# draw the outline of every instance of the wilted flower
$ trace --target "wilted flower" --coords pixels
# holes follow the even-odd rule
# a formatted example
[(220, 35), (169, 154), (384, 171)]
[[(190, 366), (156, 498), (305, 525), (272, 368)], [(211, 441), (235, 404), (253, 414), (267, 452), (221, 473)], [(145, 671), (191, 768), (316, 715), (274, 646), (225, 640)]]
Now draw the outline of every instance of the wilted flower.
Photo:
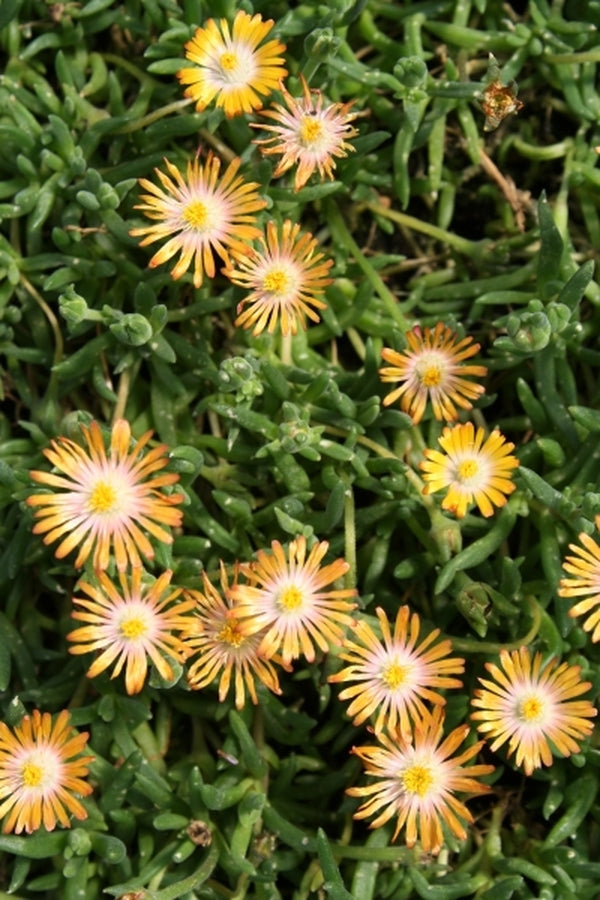
[(221, 563), (221, 594), (213, 585), (203, 571), (203, 591), (188, 589), (184, 596), (194, 601), (195, 616), (190, 621), (182, 636), (191, 658), (196, 657), (188, 671), (188, 683), (192, 689), (197, 690), (207, 686), (219, 678), (219, 701), (223, 703), (233, 685), (235, 693), (235, 704), (237, 709), (243, 708), (247, 690), (253, 703), (258, 704), (255, 681), (259, 681), (276, 694), (281, 694), (277, 673), (272, 661), (265, 658), (260, 649), (263, 632), (252, 632), (250, 620), (243, 622), (236, 615), (237, 602), (232, 598), (225, 567)]

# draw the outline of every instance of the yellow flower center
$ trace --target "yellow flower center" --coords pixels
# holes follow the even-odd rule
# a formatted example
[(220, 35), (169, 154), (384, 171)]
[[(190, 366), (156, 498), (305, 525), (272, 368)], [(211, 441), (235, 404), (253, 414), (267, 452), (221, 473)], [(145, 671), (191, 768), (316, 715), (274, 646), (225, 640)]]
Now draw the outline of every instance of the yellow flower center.
[(32, 762), (28, 762), (23, 766), (22, 775), (24, 785), (28, 787), (37, 787), (41, 784), (43, 777), (43, 771), (41, 767)]
[(263, 290), (267, 293), (280, 296), (284, 296), (290, 290), (290, 278), (288, 273), (282, 268), (274, 268), (267, 273), (263, 280)]
[(401, 781), (406, 792), (410, 794), (416, 794), (420, 797), (424, 797), (430, 789), (434, 781), (434, 779), (430, 768), (419, 764), (415, 764), (403, 772), (401, 776)]
[(408, 671), (406, 667), (402, 666), (395, 662), (393, 662), (385, 668), (381, 676), (384, 683), (390, 689), (395, 690), (404, 685), (407, 679)]
[(194, 200), (187, 205), (183, 211), (183, 218), (188, 225), (197, 230), (201, 231), (206, 230), (209, 225), (209, 211), (205, 203), (199, 200)]
[(117, 505), (118, 494), (113, 485), (105, 482), (99, 482), (94, 488), (88, 500), (88, 509), (93, 513), (109, 513), (114, 511)]
[(321, 122), (313, 116), (304, 116), (301, 122), (300, 133), (299, 131), (301, 141), (305, 146), (309, 146), (317, 141), (322, 137), (323, 131), (323, 127)]
[(146, 634), (148, 629), (147, 624), (142, 618), (133, 616), (129, 619), (121, 623), (120, 628), (121, 635), (128, 640), (134, 640), (138, 639)]
[(440, 367), (436, 365), (428, 365), (421, 375), (421, 382), (423, 386), (429, 388), (438, 386), (442, 380), (442, 371)]
[(468, 459), (463, 461), (458, 465), (457, 472), (457, 476), (460, 481), (467, 481), (475, 476), (479, 470), (479, 466), (476, 460), (472, 459)]
[(217, 635), (217, 639), (236, 648), (242, 645), (245, 640), (245, 636), (241, 633), (237, 623), (226, 622)]
[(531, 724), (537, 723), (544, 717), (545, 705), (542, 699), (537, 696), (532, 696), (521, 701), (519, 710), (520, 718)]
[(292, 611), (297, 609), (303, 604), (304, 600), (302, 591), (297, 587), (293, 585), (290, 585), (282, 590), (277, 599), (277, 603), (279, 607), (286, 611)]
[(221, 55), (220, 60), (220, 65), (223, 71), (230, 73), (236, 69), (238, 65), (238, 57), (234, 52), (230, 51), (226, 51)]

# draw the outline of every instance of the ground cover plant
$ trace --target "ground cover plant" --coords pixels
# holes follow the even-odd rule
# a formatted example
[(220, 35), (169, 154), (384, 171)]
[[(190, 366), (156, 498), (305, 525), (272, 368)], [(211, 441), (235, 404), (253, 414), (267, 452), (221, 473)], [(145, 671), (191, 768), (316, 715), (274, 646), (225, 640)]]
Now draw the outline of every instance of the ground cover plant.
[(0, 6), (0, 330), (1, 346), (0, 491), (2, 513), (0, 641), (0, 895), (21, 898), (384, 900), (408, 898), (596, 898), (600, 881), (598, 702), (600, 683), (599, 305), (596, 257), (600, 243), (599, 6), (596, 2), (414, 2), (247, 3), (162, 0), (4, 1)]

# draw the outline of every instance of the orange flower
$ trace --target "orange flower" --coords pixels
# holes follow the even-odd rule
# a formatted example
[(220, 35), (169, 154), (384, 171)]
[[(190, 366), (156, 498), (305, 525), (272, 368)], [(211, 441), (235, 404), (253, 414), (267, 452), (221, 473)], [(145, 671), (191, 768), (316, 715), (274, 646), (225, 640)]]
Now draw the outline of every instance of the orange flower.
[(517, 766), (522, 766), (526, 775), (531, 775), (535, 768), (551, 765), (553, 760), (551, 744), (565, 757), (580, 750), (578, 742), (592, 732), (593, 724), (590, 720), (598, 713), (589, 700), (574, 700), (591, 688), (591, 683), (580, 681), (580, 667), (551, 660), (542, 668), (542, 654), (537, 652), (532, 661), (529, 649), (523, 646), (519, 651), (500, 651), (500, 667), (488, 661), (486, 668), (493, 680), (478, 678), (484, 689), (477, 689), (472, 704), (478, 710), (472, 714), (479, 731), (492, 740), (491, 749), (495, 751), (508, 741), (508, 757), (514, 752)]
[(125, 684), (127, 693), (131, 695), (141, 691), (145, 683), (149, 659), (165, 682), (174, 680), (174, 670), (165, 655), (169, 655), (178, 662), (183, 662), (188, 654), (182, 640), (173, 633), (186, 629), (190, 618), (186, 615), (194, 606), (193, 599), (180, 600), (181, 588), (171, 588), (170, 583), (172, 572), (168, 569), (150, 585), (142, 583), (142, 570), (138, 567), (133, 569), (130, 577), (120, 572), (118, 588), (104, 572), (99, 573), (99, 587), (82, 581), (77, 585), (89, 598), (73, 598), (74, 605), (81, 608), (72, 613), (72, 618), (86, 624), (68, 634), (67, 639), (73, 643), (69, 652), (79, 655), (102, 650), (87, 671), (87, 677), (94, 678), (115, 663), (111, 678), (116, 678), (125, 667)]
[(443, 710), (439, 706), (419, 720), (407, 731), (400, 728), (378, 735), (378, 744), (374, 746), (354, 747), (351, 751), (363, 761), (366, 774), (379, 780), (364, 787), (353, 787), (346, 790), (349, 795), (366, 799), (353, 816), (358, 819), (377, 815), (369, 827), (376, 828), (398, 816), (392, 840), (405, 828), (407, 847), (412, 848), (420, 838), (422, 851), (438, 855), (444, 841), (442, 825), (446, 825), (458, 839), (463, 840), (467, 837), (464, 822), (471, 824), (473, 819), (466, 806), (454, 796), (457, 792), (480, 794), (490, 792), (489, 786), (476, 780), (495, 771), (492, 765), (463, 765), (477, 755), (484, 742), (473, 743), (456, 757), (451, 756), (470, 733), (467, 725), (459, 726), (443, 739)]
[[(594, 643), (600, 641), (600, 546), (587, 533), (583, 532), (578, 535), (582, 547), (569, 543), (569, 549), (573, 552), (574, 556), (567, 556), (563, 564), (563, 569), (571, 576), (561, 579), (558, 594), (562, 597), (582, 597), (569, 611), (570, 617), (587, 616), (583, 624), (584, 631), (591, 633), (591, 638)], [(596, 520), (596, 527), (600, 529), (600, 515)]]
[(139, 246), (145, 246), (164, 238), (168, 240), (151, 258), (149, 266), (153, 268), (166, 262), (180, 252), (180, 257), (170, 273), (175, 281), (183, 276), (193, 263), (194, 271), (193, 282), (196, 289), (202, 285), (204, 274), (213, 279), (216, 271), (213, 250), (225, 264), (229, 262), (228, 249), (234, 241), (248, 242), (260, 235), (260, 231), (254, 224), (257, 212), (266, 206), (266, 201), (260, 198), (256, 190), (260, 185), (256, 182), (247, 182), (237, 174), (241, 163), (239, 157), (233, 160), (219, 179), (221, 161), (209, 150), (204, 165), (196, 158), (188, 162), (185, 177), (174, 164), (164, 159), (169, 176), (156, 168), (155, 172), (162, 185), (162, 189), (146, 179), (140, 179), (140, 185), (151, 193), (142, 195), (143, 203), (135, 206), (158, 224), (130, 229), (130, 235), (143, 238)]
[(51, 713), (34, 710), (31, 716), (25, 716), (18, 727), (11, 729), (0, 721), (0, 818), (4, 818), (2, 832), (31, 833), (42, 827), (51, 832), (58, 823), (67, 828), (71, 827), (69, 813), (79, 820), (87, 819), (87, 812), (76, 795), (83, 797), (92, 793), (92, 787), (85, 781), (93, 756), (81, 756), (86, 744), (88, 732), (76, 733), (70, 723), (70, 713), (66, 710), (61, 711), (53, 723)]
[(515, 490), (515, 484), (511, 481), (512, 472), (519, 464), (518, 458), (509, 454), (515, 447), (497, 430), (493, 431), (484, 442), (485, 434), (483, 428), (475, 429), (472, 422), (445, 427), (438, 441), (445, 453), (432, 449), (425, 449), (426, 460), (420, 463), (420, 467), (425, 473), (423, 477), (427, 483), (423, 493), (427, 495), (447, 488), (447, 493), (442, 503), (442, 508), (451, 511), (460, 519), (466, 515), (468, 505), (474, 500), (483, 516), (488, 517), (493, 514), (493, 506), (501, 507), (506, 504), (507, 496)]
[(36, 508), (34, 534), (44, 534), (44, 543), (49, 544), (62, 538), (55, 554), (60, 560), (78, 546), (75, 568), (82, 567), (92, 552), (94, 569), (107, 569), (113, 549), (119, 571), (141, 564), (140, 553), (149, 560), (154, 558), (154, 549), (141, 528), (163, 543), (172, 543), (172, 535), (162, 526), (175, 527), (181, 525), (182, 513), (172, 508), (184, 500), (183, 494), (165, 494), (162, 489), (179, 481), (176, 473), (155, 474), (169, 464), (165, 445), (158, 446), (143, 454), (153, 432), (147, 431), (131, 450), (131, 431), (127, 421), (120, 419), (113, 425), (108, 455), (100, 425), (94, 421), (89, 427), (81, 426), (87, 450), (67, 437), (58, 437), (43, 453), (61, 474), (38, 471), (29, 472), (34, 481), (62, 491), (58, 494), (35, 494), (27, 497), (27, 504)]
[(303, 655), (309, 663), (315, 660), (315, 643), (324, 653), (342, 640), (345, 628), (354, 624), (350, 614), (356, 604), (347, 601), (357, 593), (352, 589), (323, 590), (348, 571), (348, 564), (341, 558), (327, 565), (320, 566), (329, 546), (327, 542), (314, 543), (307, 558), (305, 537), (301, 536), (290, 543), (287, 555), (279, 541), (272, 541), (272, 554), (260, 549), (255, 562), (240, 565), (241, 571), (252, 583), (231, 585), (231, 595), (237, 604), (237, 616), (247, 623), (252, 632), (264, 632), (258, 649), (270, 659), (280, 652), (284, 666)]
[(310, 233), (300, 231), (300, 226), (287, 219), (279, 229), (272, 220), (267, 225), (266, 238), (261, 236), (261, 249), (246, 246), (234, 248), (235, 259), (222, 271), (232, 282), (252, 291), (239, 305), (235, 325), (253, 329), (254, 337), (266, 328), (271, 334), (279, 321), (282, 335), (297, 334), (298, 325), (306, 329), (306, 316), (314, 322), (319, 322), (319, 316), (314, 310), (327, 308), (321, 298), (325, 289), (333, 280), (327, 276), (333, 262), (317, 249), (317, 242)]
[(464, 365), (464, 361), (477, 353), (481, 347), (470, 337), (461, 338), (441, 322), (432, 329), (426, 327), (423, 334), (418, 326), (405, 334), (409, 347), (400, 352), (384, 347), (381, 354), (383, 360), (391, 364), (378, 370), (382, 381), (400, 384), (382, 402), (386, 407), (401, 397), (401, 410), (411, 416), (414, 424), (420, 423), (425, 411), (427, 399), (431, 399), (434, 416), (437, 420), (449, 422), (458, 418), (458, 409), (472, 409), (472, 400), (478, 398), (484, 391), (484, 386), (469, 381), (465, 376), (485, 377), (488, 368), (478, 365)]
[(287, 70), (280, 65), (286, 61), (281, 56), (286, 46), (277, 40), (271, 40), (259, 47), (273, 27), (273, 20), (264, 21), (259, 13), (252, 16), (240, 9), (236, 14), (231, 31), (226, 19), (209, 19), (204, 27), (197, 30), (193, 38), (185, 44), (186, 58), (195, 65), (178, 71), (177, 78), (181, 83), (188, 86), (184, 93), (195, 101), (197, 111), (203, 111), (216, 97), (216, 105), (223, 108), (226, 116), (230, 118), (243, 113), (251, 113), (262, 106), (261, 97), (270, 94), (287, 74)]
[(423, 700), (439, 705), (445, 704), (445, 698), (431, 688), (452, 688), (461, 686), (463, 682), (450, 676), (464, 671), (464, 659), (447, 658), (452, 651), (451, 640), (436, 641), (441, 630), (435, 629), (419, 643), (420, 621), (417, 613), (410, 614), (409, 606), (402, 606), (397, 613), (393, 634), (387, 616), (381, 607), (376, 609), (383, 641), (365, 620), (360, 620), (352, 631), (360, 643), (346, 639), (339, 657), (352, 664), (328, 678), (330, 682), (355, 683), (340, 693), (340, 700), (352, 700), (347, 712), (349, 716), (355, 716), (353, 724), (359, 726), (372, 715), (377, 715), (374, 729), (377, 734), (386, 726), (392, 732), (398, 724), (403, 732), (408, 730), (411, 722), (428, 712)]
[(304, 78), (300, 76), (303, 94), (302, 98), (293, 98), (283, 85), (279, 86), (287, 107), (274, 103), (272, 109), (260, 113), (278, 124), (249, 123), (254, 127), (273, 133), (269, 138), (254, 141), (265, 156), (274, 154), (282, 156), (274, 172), (276, 178), (298, 163), (294, 181), (294, 191), (299, 191), (306, 183), (316, 169), (323, 181), (326, 177), (333, 180), (333, 171), (336, 167), (335, 158), (346, 157), (354, 148), (347, 139), (355, 137), (359, 132), (350, 124), (358, 114), (350, 112), (354, 101), (345, 104), (335, 103), (324, 105), (321, 90), (309, 88)]
[[(193, 690), (204, 688), (219, 678), (219, 702), (225, 701), (233, 682), (235, 690), (235, 705), (238, 710), (244, 707), (246, 689), (253, 703), (258, 704), (255, 683), (255, 678), (276, 694), (281, 693), (276, 670), (272, 663), (260, 651), (262, 632), (251, 633), (248, 628), (248, 622), (242, 623), (236, 614), (237, 603), (232, 598), (225, 567), (221, 564), (221, 595), (203, 571), (204, 591), (189, 590), (185, 592), (185, 597), (194, 601), (196, 615), (189, 623), (182, 636), (190, 657), (197, 657), (190, 667), (188, 673), (188, 683)], [(237, 584), (237, 572), (233, 583)]]

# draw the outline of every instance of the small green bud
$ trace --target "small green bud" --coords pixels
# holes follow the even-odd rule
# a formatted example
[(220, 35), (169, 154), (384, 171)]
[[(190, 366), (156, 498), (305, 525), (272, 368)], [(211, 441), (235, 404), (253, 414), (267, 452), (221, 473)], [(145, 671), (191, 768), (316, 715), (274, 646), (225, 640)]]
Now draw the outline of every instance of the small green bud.
[(341, 41), (333, 32), (330, 27), (314, 29), (306, 38), (304, 42), (304, 49), (307, 56), (311, 59), (325, 60), (337, 54)]
[(116, 336), (118, 340), (125, 344), (138, 347), (148, 343), (153, 335), (152, 327), (146, 318), (136, 313), (124, 315), (119, 321), (115, 322), (109, 326), (112, 333)]
[(413, 89), (424, 85), (428, 72), (426, 64), (420, 57), (413, 56), (398, 59), (393, 69), (394, 76), (408, 89)]

